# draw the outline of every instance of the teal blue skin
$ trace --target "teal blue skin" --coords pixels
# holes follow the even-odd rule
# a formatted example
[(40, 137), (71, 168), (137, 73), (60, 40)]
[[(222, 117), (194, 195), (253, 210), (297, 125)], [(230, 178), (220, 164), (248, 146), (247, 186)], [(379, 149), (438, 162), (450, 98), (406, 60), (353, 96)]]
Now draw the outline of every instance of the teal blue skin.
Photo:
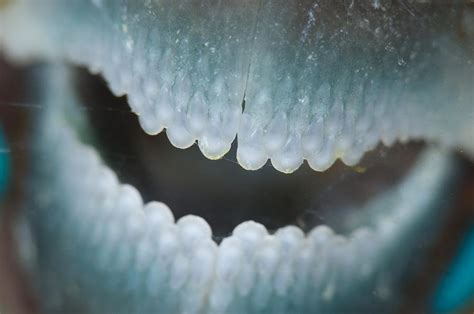
[(0, 127), (0, 199), (4, 196), (7, 185), (9, 174), (9, 169), (10, 165), (9, 154), (5, 137), (4, 136), (2, 129)]
[(450, 266), (447, 270), (439, 284), (435, 293), (432, 305), (433, 312), (438, 313), (448, 313), (457, 311), (468, 305), (472, 301), (474, 294), (474, 224), (473, 224), (462, 241), (458, 251)]

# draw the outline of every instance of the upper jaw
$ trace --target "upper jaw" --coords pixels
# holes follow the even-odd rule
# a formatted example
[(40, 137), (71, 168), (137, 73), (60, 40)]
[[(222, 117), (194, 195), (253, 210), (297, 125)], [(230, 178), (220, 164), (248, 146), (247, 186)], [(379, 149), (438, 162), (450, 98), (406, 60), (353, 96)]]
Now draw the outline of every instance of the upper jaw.
[(316, 171), (326, 170), (338, 158), (350, 165), (356, 164), (366, 151), (372, 150), (381, 140), (388, 146), (397, 140), (424, 139), (441, 143), (449, 148), (460, 147), (471, 156), (474, 150), (472, 139), (472, 106), (473, 92), (469, 85), (474, 79), (474, 65), (453, 22), (461, 11), (466, 17), (473, 13), (461, 4), (439, 8), (435, 5), (419, 4), (409, 9), (398, 2), (391, 5), (354, 4), (348, 7), (341, 2), (324, 1), (315, 7), (312, 2), (264, 1), (247, 1), (237, 6), (233, 2), (214, 6), (206, 2), (177, 4), (173, 1), (152, 2), (148, 5), (129, 0), (118, 2), (71, 1), (51, 0), (44, 2), (21, 0), (3, 10), (2, 16), (3, 30), (0, 34), (0, 42), (14, 58), (46, 58), (52, 60), (65, 60), (88, 67), (92, 72), (100, 72), (116, 95), (126, 94), (131, 108), (138, 116), (143, 129), (151, 135), (165, 129), (172, 144), (184, 149), (197, 142), (204, 156), (213, 159), (220, 158), (229, 150), (234, 139), (238, 140), (237, 160), (245, 169), (256, 170), (269, 160), (278, 171), (289, 173), (298, 169), (305, 159)]

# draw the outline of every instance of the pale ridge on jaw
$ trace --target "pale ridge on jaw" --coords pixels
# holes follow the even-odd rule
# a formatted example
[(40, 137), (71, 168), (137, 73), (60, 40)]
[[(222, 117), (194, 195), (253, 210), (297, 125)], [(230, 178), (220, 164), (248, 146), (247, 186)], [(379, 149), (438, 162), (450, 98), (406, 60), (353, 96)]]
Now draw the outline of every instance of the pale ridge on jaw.
[[(138, 115), (141, 126), (148, 134), (156, 134), (165, 129), (170, 142), (176, 147), (185, 148), (196, 142), (205, 156), (212, 159), (220, 158), (227, 152), (237, 135), (238, 142), (237, 159), (245, 169), (259, 169), (270, 159), (273, 166), (283, 172), (292, 173), (306, 160), (313, 169), (324, 172), (338, 158), (348, 165), (354, 165), (380, 141), (389, 146), (395, 141), (421, 138), (440, 142), (450, 147), (459, 146), (474, 154), (472, 118), (473, 91), (466, 83), (474, 81), (474, 66), (455, 39), (455, 30), (449, 25), (457, 9), (445, 9), (445, 16), (435, 12), (430, 27), (419, 27), (421, 20), (395, 4), (356, 4), (348, 8), (343, 1), (297, 2), (281, 0), (261, 1), (261, 8), (257, 8), (258, 1), (230, 1), (225, 4), (213, 5), (207, 1), (180, 1), (179, 7), (175, 1), (138, 2), (133, 0), (111, 1), (18, 0), (1, 14), (3, 27), (0, 33), (0, 43), (13, 57), (27, 59), (31, 57), (65, 60), (88, 67), (91, 71), (102, 74), (116, 95), (127, 95), (132, 110)], [(430, 11), (420, 3), (419, 12)], [(245, 106), (243, 114), (241, 104), (245, 95)]]
[[(132, 186), (120, 183), (113, 171), (104, 165), (94, 149), (79, 142), (70, 125), (62, 116), (61, 98), (47, 104), (37, 141), (35, 187), (31, 202), (30, 223), (37, 246), (40, 250), (37, 276), (46, 310), (77, 310), (101, 313), (106, 312), (218, 313), (301, 312), (348, 310), (358, 306), (374, 306), (390, 296), (383, 294), (372, 295), (374, 290), (388, 291), (396, 285), (396, 264), (412, 252), (410, 244), (400, 246), (400, 240), (414, 237), (438, 216), (436, 195), (444, 188), (452, 163), (444, 152), (433, 150), (425, 153), (409, 175), (396, 187), (372, 201), (368, 206), (374, 223), (357, 227), (347, 236), (335, 234), (328, 226), (317, 226), (306, 236), (298, 227), (288, 226), (270, 235), (263, 225), (250, 221), (241, 223), (219, 246), (213, 241), (211, 227), (201, 217), (185, 216), (176, 222), (170, 209), (164, 203), (154, 202), (144, 204), (139, 192)], [(387, 259), (392, 267), (390, 274), (386, 273)], [(61, 85), (49, 90), (54, 94)]]

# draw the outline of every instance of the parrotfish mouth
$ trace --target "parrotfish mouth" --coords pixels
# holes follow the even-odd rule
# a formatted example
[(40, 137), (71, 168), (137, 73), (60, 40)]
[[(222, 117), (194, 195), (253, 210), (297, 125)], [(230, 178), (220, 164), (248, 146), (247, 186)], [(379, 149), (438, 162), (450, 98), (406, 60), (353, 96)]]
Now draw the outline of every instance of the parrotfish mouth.
[[(409, 257), (417, 251), (417, 242), (435, 231), (449, 202), (449, 193), (455, 186), (457, 167), (452, 151), (461, 149), (468, 158), (474, 157), (474, 45), (474, 10), (470, 4), (455, 0), (443, 5), (435, 1), (381, 0), (366, 1), (322, 0), (318, 1), (256, 0), (233, 1), (151, 0), (14, 0), (0, 3), (0, 49), (14, 61), (41, 61), (52, 63), (31, 80), (40, 87), (42, 111), (37, 118), (28, 197), (25, 201), (25, 223), (20, 251), (29, 253), (24, 262), (33, 277), (43, 311), (68, 311), (98, 313), (275, 313), (354, 312), (396, 308)], [(110, 93), (90, 74), (77, 74), (76, 65), (102, 77)], [(164, 130), (172, 146), (189, 150), (178, 152), (156, 135)], [(131, 120), (132, 112), (138, 116), (138, 122)]]

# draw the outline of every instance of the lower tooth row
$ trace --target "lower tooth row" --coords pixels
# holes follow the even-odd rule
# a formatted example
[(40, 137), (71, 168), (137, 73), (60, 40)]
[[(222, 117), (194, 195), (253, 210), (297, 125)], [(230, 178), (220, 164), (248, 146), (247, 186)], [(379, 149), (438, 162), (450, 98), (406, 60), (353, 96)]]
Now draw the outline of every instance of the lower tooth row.
[[(40, 239), (47, 239), (46, 257), (52, 264), (42, 265), (43, 280), (62, 293), (61, 306), (68, 306), (78, 298), (88, 300), (87, 306), (93, 311), (145, 312), (158, 309), (162, 312), (271, 312), (326, 310), (345, 308), (344, 300), (349, 296), (371, 294), (376, 282), (386, 275), (381, 260), (391, 258), (395, 262), (411, 248), (400, 249), (399, 236), (410, 234), (429, 213), (431, 198), (441, 186), (439, 177), (446, 171), (447, 165), (440, 153), (427, 153), (410, 177), (392, 192), (400, 204), (394, 203), (392, 210), (383, 210), (385, 196), (373, 203), (379, 208), (373, 214), (376, 218), (372, 226), (358, 228), (349, 236), (336, 235), (328, 226), (318, 226), (305, 236), (301, 229), (290, 225), (270, 234), (263, 225), (251, 221), (242, 223), (218, 246), (212, 239), (212, 230), (203, 218), (187, 215), (176, 222), (171, 210), (163, 203), (155, 202), (144, 204), (138, 191), (133, 186), (120, 184), (112, 171), (103, 165), (95, 151), (77, 142), (72, 133), (53, 122), (46, 127), (58, 131), (41, 140), (44, 148), (38, 155), (51, 159), (42, 159), (38, 167), (41, 174), (36, 178), (41, 183), (35, 195), (31, 223)], [(49, 151), (53, 144), (57, 144), (58, 150)], [(45, 195), (45, 181), (50, 194)], [(63, 290), (70, 284), (77, 288)], [(50, 195), (46, 202), (40, 202), (45, 196)], [(370, 291), (357, 289), (368, 287)], [(417, 192), (422, 185), (423, 192)]]

